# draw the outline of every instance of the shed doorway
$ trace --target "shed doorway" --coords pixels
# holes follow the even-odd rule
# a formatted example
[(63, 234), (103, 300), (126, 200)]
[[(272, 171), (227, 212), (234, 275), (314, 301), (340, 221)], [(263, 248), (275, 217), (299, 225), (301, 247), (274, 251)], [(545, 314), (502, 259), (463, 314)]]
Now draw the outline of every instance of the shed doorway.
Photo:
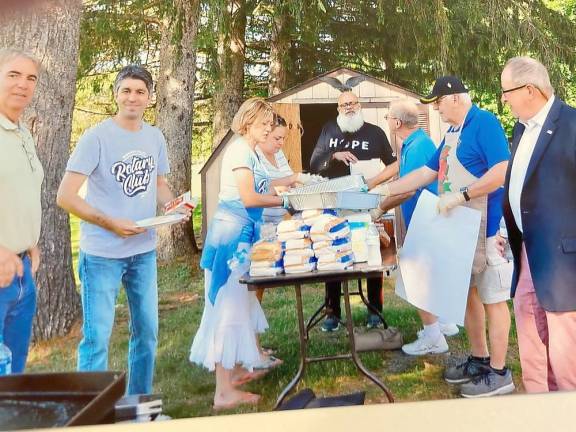
[(338, 114), (337, 109), (337, 104), (319, 104), (300, 104), (300, 120), (304, 131), (301, 140), (302, 167), (303, 171), (308, 172), (310, 168), (310, 160), (317, 141), (325, 123), (336, 118)]

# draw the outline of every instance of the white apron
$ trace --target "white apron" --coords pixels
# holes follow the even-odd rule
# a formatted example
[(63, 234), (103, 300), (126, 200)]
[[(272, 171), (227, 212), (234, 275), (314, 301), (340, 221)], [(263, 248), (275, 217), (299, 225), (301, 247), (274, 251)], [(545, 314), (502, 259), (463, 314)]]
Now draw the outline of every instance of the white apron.
[[(461, 188), (467, 187), (479, 179), (469, 172), (460, 162), (457, 157), (457, 149), (460, 142), (461, 126), (457, 130), (447, 132), (444, 141), (445, 143), (440, 156), (438, 178), (438, 193), (440, 197), (443, 193), (459, 192)], [(476, 198), (462, 204), (464, 206), (481, 211), (481, 221), (473, 264), (472, 273), (474, 275), (478, 274), (485, 270), (486, 266), (486, 237), (487, 215), (487, 196)]]
[[(484, 303), (498, 302), (489, 299), (502, 297), (491, 297), (495, 291), (510, 290), (513, 268), (513, 263), (500, 256), (495, 247), (495, 237), (486, 239), (487, 219), (487, 204), (488, 198), (486, 194), (485, 196), (469, 200), (461, 205), (481, 211), (481, 221), (473, 264), (471, 285), (475, 285), (479, 291), (481, 298)], [(440, 167), (438, 175), (438, 189), (439, 195), (450, 192), (459, 192), (461, 188), (467, 187), (479, 179), (468, 171), (457, 158), (457, 149), (460, 142), (461, 127), (456, 131), (448, 132), (445, 137), (445, 144), (440, 157)]]

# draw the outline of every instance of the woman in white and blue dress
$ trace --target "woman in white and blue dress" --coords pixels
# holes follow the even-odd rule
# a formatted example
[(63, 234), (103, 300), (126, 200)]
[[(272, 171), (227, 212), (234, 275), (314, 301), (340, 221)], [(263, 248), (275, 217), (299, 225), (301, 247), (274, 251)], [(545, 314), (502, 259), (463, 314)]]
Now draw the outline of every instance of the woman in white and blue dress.
[(241, 404), (256, 404), (260, 396), (236, 388), (253, 376), (253, 367), (262, 361), (256, 340), (256, 333), (263, 333), (268, 325), (261, 307), (254, 294), (248, 291), (246, 285), (240, 284), (238, 279), (249, 270), (249, 254), (251, 246), (258, 238), (258, 227), (264, 207), (287, 207), (287, 202), (281, 197), (273, 195), (274, 186), (284, 186), (294, 183), (296, 175), (279, 180), (271, 181), (261, 159), (255, 151), (257, 144), (265, 142), (272, 129), (274, 116), (271, 105), (260, 98), (251, 98), (244, 102), (234, 117), (231, 128), (237, 135), (230, 144), (223, 157), (221, 169), (219, 204), (208, 230), (200, 265), (205, 272), (205, 307), (199, 328), (192, 343), (190, 361), (216, 372), (216, 385), (214, 399), (214, 409), (234, 408)]

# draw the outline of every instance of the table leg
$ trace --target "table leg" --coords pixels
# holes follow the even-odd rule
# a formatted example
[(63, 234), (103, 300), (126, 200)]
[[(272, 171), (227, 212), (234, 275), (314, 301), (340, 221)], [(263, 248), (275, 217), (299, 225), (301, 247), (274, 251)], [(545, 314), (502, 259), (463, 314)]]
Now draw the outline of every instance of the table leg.
[(307, 346), (308, 344), (307, 331), (304, 319), (301, 285), (295, 285), (296, 303), (298, 322), (300, 345), (300, 361), (299, 368), (296, 375), (288, 385), (284, 389), (277, 399), (274, 409), (276, 410), (281, 404), (288, 394), (298, 383), (304, 374), (307, 362)]
[(359, 370), (363, 374), (384, 391), (389, 402), (395, 402), (392, 394), (385, 384), (364, 367), (356, 350), (353, 329), (353, 324), (348, 287), (348, 281), (343, 281), (344, 300), (346, 315), (346, 324), (350, 346), (352, 360)]
[(307, 336), (309, 340), (309, 331), (319, 323), (327, 314), (325, 310), (328, 306), (326, 299), (323, 304), (317, 309), (307, 322), (306, 325)]

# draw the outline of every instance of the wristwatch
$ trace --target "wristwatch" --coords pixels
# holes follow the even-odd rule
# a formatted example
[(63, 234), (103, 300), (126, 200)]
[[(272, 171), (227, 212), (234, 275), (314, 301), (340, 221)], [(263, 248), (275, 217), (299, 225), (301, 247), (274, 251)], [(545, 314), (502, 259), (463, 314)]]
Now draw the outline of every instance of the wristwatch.
[(471, 199), (468, 193), (468, 187), (462, 187), (460, 190), (461, 193), (463, 194), (465, 201), (470, 201)]

